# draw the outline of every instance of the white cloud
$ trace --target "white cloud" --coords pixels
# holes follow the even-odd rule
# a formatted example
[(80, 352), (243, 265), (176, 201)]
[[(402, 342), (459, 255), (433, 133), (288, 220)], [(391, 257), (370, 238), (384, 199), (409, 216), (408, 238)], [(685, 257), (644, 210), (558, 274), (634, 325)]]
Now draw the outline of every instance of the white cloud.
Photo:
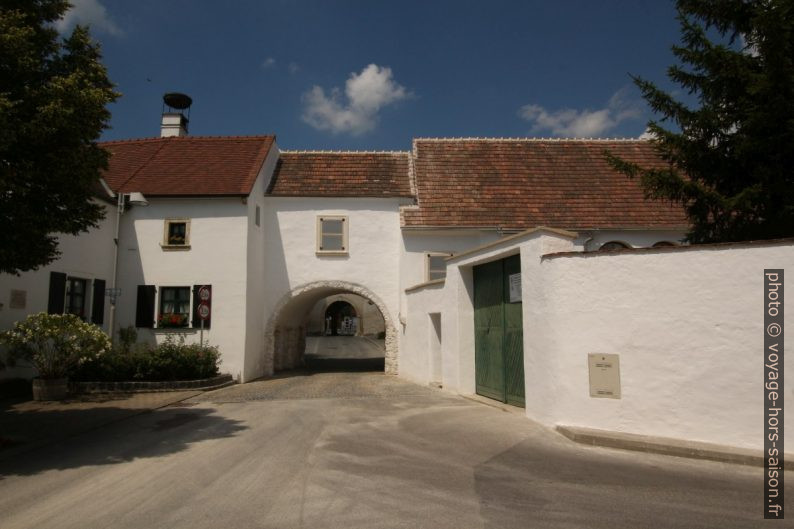
[(611, 130), (624, 121), (641, 117), (643, 112), (637, 102), (628, 100), (626, 96), (628, 90), (624, 88), (614, 94), (610, 99), (605, 108), (593, 110), (589, 109), (579, 110), (568, 108), (554, 111), (550, 111), (539, 105), (532, 104), (523, 106), (518, 112), (521, 117), (532, 123), (532, 133), (546, 131), (556, 136), (571, 137), (597, 137)]
[(120, 36), (124, 33), (109, 16), (105, 7), (97, 0), (70, 0), (72, 7), (67, 11), (62, 19), (58, 20), (55, 24), (56, 29), (62, 34), (70, 30), (77, 24), (90, 26), (93, 28), (115, 36)]
[(274, 67), (276, 63), (276, 60), (272, 57), (267, 57), (262, 63), (262, 65), (261, 65), (263, 69), (268, 69)]
[(303, 120), (317, 130), (326, 130), (336, 133), (344, 132), (358, 135), (371, 130), (376, 126), (380, 109), (410, 96), (409, 92), (392, 78), (391, 68), (370, 64), (359, 73), (352, 73), (346, 82), (344, 95), (339, 88), (333, 88), (327, 96), (322, 87), (315, 86), (303, 95), (304, 107)]

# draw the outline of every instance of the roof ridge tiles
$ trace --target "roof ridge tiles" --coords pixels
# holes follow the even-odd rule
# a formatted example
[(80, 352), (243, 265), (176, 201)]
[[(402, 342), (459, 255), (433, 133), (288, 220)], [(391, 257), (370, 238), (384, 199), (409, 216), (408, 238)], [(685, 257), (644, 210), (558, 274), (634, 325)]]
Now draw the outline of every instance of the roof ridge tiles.
[(177, 141), (202, 140), (207, 139), (232, 140), (262, 140), (276, 137), (276, 134), (267, 134), (265, 135), (241, 135), (225, 136), (215, 135), (193, 136), (188, 135), (180, 137), (175, 136), (167, 137), (148, 137), (101, 141), (99, 143), (104, 145), (109, 144), (123, 144), (144, 142)]
[(280, 151), (281, 154), (381, 154), (404, 155), (410, 155), (410, 151), (390, 150), (354, 150), (356, 151), (348, 150), (293, 150), (285, 149)]
[(649, 140), (643, 138), (621, 137), (610, 138), (606, 137), (589, 138), (537, 137), (417, 137), (413, 138), (414, 148), (417, 142), (458, 142), (473, 141), (492, 142), (496, 141), (501, 142), (602, 142), (648, 142)]

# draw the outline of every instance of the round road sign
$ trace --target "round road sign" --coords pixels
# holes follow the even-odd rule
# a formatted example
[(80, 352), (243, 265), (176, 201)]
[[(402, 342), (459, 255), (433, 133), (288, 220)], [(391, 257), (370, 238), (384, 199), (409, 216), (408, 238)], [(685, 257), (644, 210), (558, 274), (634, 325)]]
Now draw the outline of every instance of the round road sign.
[(206, 301), (210, 299), (210, 289), (206, 287), (201, 287), (198, 292), (199, 297), (201, 301)]
[(209, 318), (210, 314), (210, 308), (208, 305), (201, 303), (198, 307), (197, 311), (200, 318), (205, 320)]

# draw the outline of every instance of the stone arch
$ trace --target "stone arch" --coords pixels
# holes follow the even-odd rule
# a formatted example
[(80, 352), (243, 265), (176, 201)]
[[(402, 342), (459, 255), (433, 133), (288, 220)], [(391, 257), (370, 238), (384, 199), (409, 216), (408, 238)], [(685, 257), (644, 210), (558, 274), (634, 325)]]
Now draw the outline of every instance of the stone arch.
[(264, 341), (264, 372), (270, 376), (277, 370), (299, 367), (305, 347), (305, 329), (302, 319), (315, 303), (321, 299), (336, 294), (353, 293), (372, 301), (381, 313), (386, 327), (385, 338), (385, 374), (398, 374), (398, 344), (397, 333), (393, 318), (384, 302), (376, 295), (364, 286), (344, 281), (316, 281), (295, 288), (280, 298), (270, 315), (265, 326)]

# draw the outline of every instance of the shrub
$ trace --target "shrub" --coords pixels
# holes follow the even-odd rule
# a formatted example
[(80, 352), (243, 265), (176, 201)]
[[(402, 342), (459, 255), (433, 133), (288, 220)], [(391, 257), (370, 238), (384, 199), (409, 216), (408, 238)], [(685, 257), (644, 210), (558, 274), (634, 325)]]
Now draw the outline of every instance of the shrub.
[(0, 341), (8, 346), (9, 357), (13, 360), (24, 359), (30, 362), (37, 370), (41, 378), (52, 379), (63, 378), (80, 365), (97, 360), (111, 350), (111, 344), (107, 335), (95, 325), (80, 320), (77, 316), (69, 314), (53, 314), (39, 313), (30, 315), (24, 320), (15, 323), (11, 330), (0, 333)]
[(72, 378), (85, 381), (129, 381), (133, 380), (148, 381), (191, 380), (213, 377), (219, 373), (220, 354), (216, 346), (193, 344), (185, 344), (183, 335), (178, 341), (169, 335), (164, 342), (155, 347), (139, 344), (133, 347), (121, 346), (93, 362), (88, 362), (82, 365), (75, 372)]

